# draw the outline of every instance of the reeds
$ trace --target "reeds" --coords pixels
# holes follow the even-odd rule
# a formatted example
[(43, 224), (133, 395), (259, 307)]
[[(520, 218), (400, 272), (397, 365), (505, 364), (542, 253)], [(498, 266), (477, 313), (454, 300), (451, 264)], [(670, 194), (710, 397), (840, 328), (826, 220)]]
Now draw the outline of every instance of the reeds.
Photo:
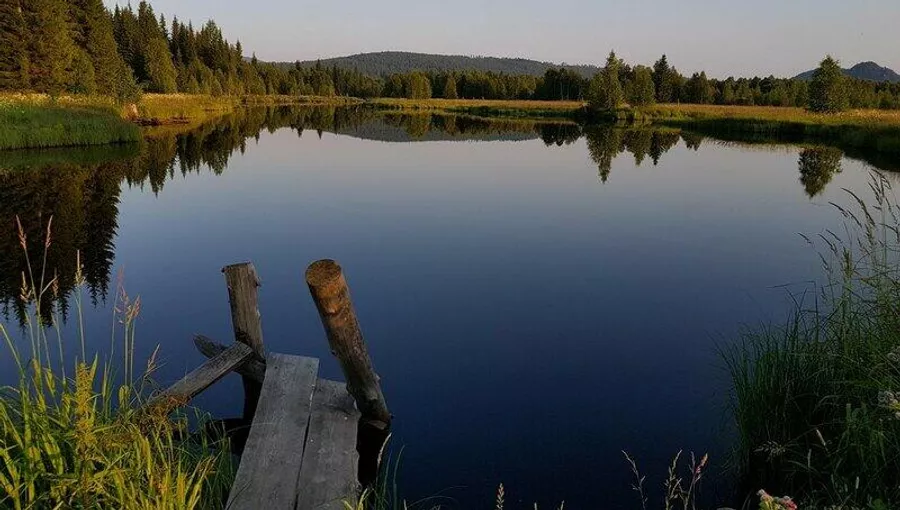
[(876, 173), (869, 184), (875, 202), (869, 203), (847, 190), (856, 206), (850, 209), (834, 205), (846, 220), (846, 230), (840, 234), (828, 231), (807, 240), (820, 246), (821, 259), (831, 282), (812, 296), (798, 297), (792, 319), (786, 325), (770, 326), (747, 332), (739, 342), (722, 350), (734, 385), (733, 412), (739, 434), (738, 465), (749, 490), (764, 488), (794, 495), (803, 507), (870, 508), (892, 508), (900, 505), (900, 402), (895, 398), (900, 387), (900, 216), (889, 181)]
[(27, 348), (24, 352), (0, 323), (0, 333), (19, 373), (17, 384), (0, 389), (0, 508), (22, 509), (65, 508), (94, 509), (187, 509), (220, 508), (232, 473), (227, 449), (212, 443), (203, 433), (187, 439), (187, 418), (152, 413), (141, 407), (153, 385), (152, 375), (156, 365), (155, 354), (140, 372), (134, 370), (134, 326), (140, 303), (119, 292), (113, 341), (123, 335), (124, 375), (119, 373), (110, 358), (103, 363), (86, 352), (85, 335), (81, 314), (80, 286), (84, 281), (80, 268), (75, 269), (78, 286), (74, 298), (78, 314), (78, 352), (67, 353), (59, 310), (55, 310), (52, 324), (45, 323), (39, 312), (43, 300), (59, 298), (55, 277), (48, 272), (46, 254), (52, 243), (48, 223), (43, 256), (37, 261), (28, 253), (26, 235), (20, 227), (18, 236), (30, 269), (22, 275), (21, 299), (32, 310), (25, 327)]

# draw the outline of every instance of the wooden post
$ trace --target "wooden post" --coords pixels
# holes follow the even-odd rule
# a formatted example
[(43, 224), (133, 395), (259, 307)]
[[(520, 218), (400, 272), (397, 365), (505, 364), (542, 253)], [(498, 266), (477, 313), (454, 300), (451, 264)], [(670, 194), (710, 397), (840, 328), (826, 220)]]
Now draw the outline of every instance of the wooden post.
[[(249, 346), (254, 352), (254, 356), (257, 361), (265, 361), (265, 356), (260, 315), (258, 301), (258, 288), (260, 284), (256, 271), (252, 263), (247, 262), (226, 266), (222, 271), (225, 276), (228, 292), (235, 340)], [(262, 385), (248, 376), (242, 376), (245, 395), (243, 418), (249, 423), (253, 418), (258, 403)]]
[(310, 265), (306, 272), (306, 281), (323, 323), (332, 352), (338, 359), (347, 382), (347, 388), (356, 401), (364, 421), (382, 430), (388, 430), (392, 418), (385, 401), (380, 385), (379, 378), (375, 372), (363, 338), (351, 300), (349, 290), (340, 266), (335, 260), (320, 260)]

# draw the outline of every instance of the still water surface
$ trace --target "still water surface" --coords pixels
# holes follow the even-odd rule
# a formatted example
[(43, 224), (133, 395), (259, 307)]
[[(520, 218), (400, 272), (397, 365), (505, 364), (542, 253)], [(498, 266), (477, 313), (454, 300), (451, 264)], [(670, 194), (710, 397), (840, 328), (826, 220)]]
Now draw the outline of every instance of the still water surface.
[[(630, 451), (658, 487), (669, 458), (680, 450), (712, 454), (714, 475), (721, 478), (733, 435), (727, 413), (728, 381), (716, 348), (734, 340), (741, 328), (786, 317), (790, 294), (805, 291), (823, 275), (816, 252), (800, 235), (841, 228), (841, 218), (828, 202), (850, 203), (844, 187), (865, 195), (871, 167), (829, 149), (725, 144), (708, 138), (647, 130), (582, 129), (568, 125), (497, 124), (427, 116), (354, 118), (345, 112), (262, 110), (231, 118), (182, 136), (157, 131), (142, 147), (0, 154), (0, 297), (6, 304), (5, 324), (18, 335), (17, 298), (22, 262), (13, 220), (19, 214), (37, 248), (43, 221), (55, 216), (50, 263), (70, 289), (75, 250), (82, 250), (88, 282), (86, 319), (92, 349), (107, 352), (116, 282), (143, 300), (137, 328), (139, 361), (161, 346), (159, 380), (170, 383), (203, 361), (190, 342), (195, 332), (230, 342), (227, 296), (220, 267), (251, 259), (260, 273), (263, 328), (268, 350), (321, 357), (325, 377), (340, 378), (302, 279), (305, 267), (316, 258), (335, 258), (344, 265), (365, 335), (395, 420), (394, 455), (403, 449), (399, 481), (409, 499), (439, 495), (461, 508), (488, 507), (497, 484), (504, 482), (510, 502), (539, 503), (543, 509), (565, 500), (567, 508), (634, 506), (629, 470), (619, 451)], [(233, 375), (196, 400), (202, 408), (219, 417), (239, 415), (241, 382)], [(11, 362), (5, 352), (0, 358), (3, 383), (9, 383)]]

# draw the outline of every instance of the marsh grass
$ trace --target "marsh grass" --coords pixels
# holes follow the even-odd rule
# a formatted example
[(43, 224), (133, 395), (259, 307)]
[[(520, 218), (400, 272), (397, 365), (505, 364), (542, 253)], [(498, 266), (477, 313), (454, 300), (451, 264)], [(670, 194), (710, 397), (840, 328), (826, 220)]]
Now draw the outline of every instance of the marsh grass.
[(900, 111), (874, 110), (853, 110), (837, 114), (817, 114), (800, 108), (748, 106), (686, 105), (665, 104), (634, 109), (634, 116), (644, 121), (650, 121), (656, 124), (686, 128), (714, 136), (735, 134), (773, 137), (790, 142), (815, 142), (832, 144), (846, 150), (867, 150), (895, 154), (900, 153)]
[(228, 114), (241, 107), (250, 106), (309, 105), (347, 106), (360, 103), (359, 99), (341, 97), (298, 96), (278, 95), (252, 96), (221, 96), (186, 94), (144, 94), (137, 106), (137, 116), (132, 120), (145, 125), (189, 124), (195, 125)]
[[(53, 324), (46, 324), (40, 315), (41, 300), (57, 298), (56, 278), (47, 271), (46, 251), (51, 247), (51, 221), (47, 228), (43, 258), (35, 260), (29, 256), (25, 232), (19, 228), (19, 239), (29, 270), (22, 274), (21, 300), (32, 310), (25, 325), (25, 346), (16, 343), (1, 323), (0, 330), (9, 355), (18, 371), (17, 383), (0, 389), (0, 508), (21, 509), (67, 508), (88, 509), (188, 509), (220, 508), (233, 472), (226, 445), (214, 444), (201, 434), (192, 436), (190, 441), (184, 439), (187, 435), (187, 417), (157, 413), (141, 406), (153, 385), (152, 376), (156, 367), (155, 354), (140, 371), (134, 368), (135, 322), (140, 310), (140, 299), (130, 299), (121, 287), (117, 293), (115, 321), (110, 349), (120, 346), (121, 370), (116, 370), (112, 355), (103, 363), (87, 353), (80, 290), (75, 290), (78, 341), (72, 346), (64, 338), (58, 309), (54, 310)], [(84, 282), (79, 263), (75, 277), (80, 286)]]
[(416, 111), (427, 111), (452, 114), (462, 114), (483, 118), (528, 119), (539, 120), (544, 119), (567, 120), (578, 118), (584, 111), (585, 103), (577, 101), (506, 100), (452, 99), (421, 99), (379, 98), (367, 102), (368, 105), (385, 110)]
[(802, 507), (871, 508), (893, 508), (900, 505), (900, 367), (900, 215), (889, 180), (875, 173), (869, 187), (875, 201), (868, 202), (848, 190), (854, 208), (835, 206), (847, 223), (842, 233), (827, 231), (807, 241), (818, 246), (829, 283), (813, 295), (799, 297), (791, 320), (781, 326), (770, 326), (747, 332), (740, 341), (722, 351), (734, 385), (733, 412), (739, 433), (738, 466), (749, 491), (763, 487), (795, 496)]
[(114, 103), (105, 99), (92, 97), (72, 98), (52, 98), (41, 95), (5, 94), (0, 96), (0, 149), (42, 148), (68, 146), (85, 146), (115, 143), (137, 142), (140, 138), (140, 130), (120, 116)]

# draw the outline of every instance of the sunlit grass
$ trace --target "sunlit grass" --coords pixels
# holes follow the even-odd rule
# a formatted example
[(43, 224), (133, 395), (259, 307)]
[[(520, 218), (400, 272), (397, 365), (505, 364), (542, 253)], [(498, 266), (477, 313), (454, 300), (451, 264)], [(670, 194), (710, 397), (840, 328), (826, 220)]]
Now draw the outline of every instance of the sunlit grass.
[(722, 119), (774, 121), (821, 125), (843, 125), (900, 127), (900, 110), (852, 110), (836, 114), (823, 114), (811, 112), (803, 108), (766, 106), (708, 105), (676, 104), (661, 104), (653, 106), (639, 108), (638, 110), (652, 117), (675, 119), (682, 118), (699, 120), (708, 119)]
[(44, 148), (66, 146), (84, 146), (139, 141), (140, 129), (122, 118), (115, 104), (110, 100), (94, 96), (52, 98), (43, 95), (3, 94), (0, 98), (0, 149)]
[[(104, 362), (87, 353), (80, 290), (75, 291), (78, 339), (72, 344), (64, 338), (58, 306), (54, 311), (53, 324), (46, 324), (40, 315), (41, 301), (57, 299), (56, 278), (47, 273), (46, 254), (52, 243), (48, 224), (43, 259), (30, 258), (25, 233), (19, 228), (19, 239), (29, 270), (22, 275), (21, 299), (33, 312), (28, 316), (21, 346), (0, 323), (0, 331), (9, 357), (17, 368), (16, 384), (0, 389), (0, 509), (160, 509), (183, 510), (221, 508), (233, 471), (226, 445), (213, 445), (204, 434), (195, 434), (187, 441), (187, 420), (141, 404), (153, 386), (154, 355), (141, 370), (134, 369), (135, 324), (140, 308), (140, 299), (130, 299), (120, 287), (115, 299), (116, 319), (110, 349), (120, 348), (120, 363), (111, 356)], [(80, 287), (84, 282), (79, 266), (75, 274)]]

